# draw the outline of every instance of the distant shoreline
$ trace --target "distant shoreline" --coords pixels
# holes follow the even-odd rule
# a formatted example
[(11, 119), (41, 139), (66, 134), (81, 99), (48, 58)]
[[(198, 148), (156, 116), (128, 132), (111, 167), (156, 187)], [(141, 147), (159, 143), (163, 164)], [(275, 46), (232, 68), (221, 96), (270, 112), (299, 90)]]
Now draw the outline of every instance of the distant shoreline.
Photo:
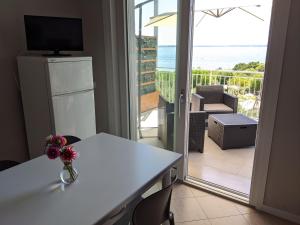
[[(192, 46), (195, 47), (267, 47), (267, 45), (194, 45), (196, 46)], [(176, 45), (158, 45), (158, 47), (176, 47)]]
[[(232, 69), (236, 64), (244, 62), (244, 63), (255, 62), (253, 61), (265, 62), (266, 53), (267, 47), (266, 45), (198, 45), (193, 47), (193, 53), (192, 66), (195, 68), (199, 67), (203, 69), (215, 69), (219, 68), (226, 69)], [(163, 68), (176, 68), (176, 45), (159, 45), (157, 48), (157, 66)]]

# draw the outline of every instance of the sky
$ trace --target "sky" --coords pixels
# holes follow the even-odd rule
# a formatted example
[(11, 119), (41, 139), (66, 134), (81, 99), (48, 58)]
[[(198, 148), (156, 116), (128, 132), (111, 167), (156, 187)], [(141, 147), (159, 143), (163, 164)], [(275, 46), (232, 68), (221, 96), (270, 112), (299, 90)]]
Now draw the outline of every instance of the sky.
[[(194, 37), (193, 39), (194, 45), (267, 45), (272, 2), (272, 0), (263, 0), (259, 1), (251, 0), (195, 0), (194, 29)], [(208, 15), (204, 17), (201, 23), (198, 23), (204, 14), (198, 10), (205, 9), (209, 9), (224, 6), (246, 6), (243, 8), (264, 19), (264, 22), (239, 9), (236, 9), (221, 17), (217, 18)], [(176, 23), (172, 26), (158, 28), (158, 45), (176, 45)], [(143, 26), (142, 33), (144, 35), (153, 35), (153, 27), (145, 27), (149, 20), (153, 15), (153, 3), (149, 3), (143, 6), (143, 11), (142, 22)], [(177, 0), (159, 0), (159, 14), (169, 12), (177, 12)], [(138, 20), (138, 10), (136, 10), (136, 20)], [(135, 3), (143, 2), (143, 0), (136, 0)], [(136, 21), (136, 31), (138, 30), (138, 22)], [(258, 2), (261, 6), (259, 7), (255, 6)]]

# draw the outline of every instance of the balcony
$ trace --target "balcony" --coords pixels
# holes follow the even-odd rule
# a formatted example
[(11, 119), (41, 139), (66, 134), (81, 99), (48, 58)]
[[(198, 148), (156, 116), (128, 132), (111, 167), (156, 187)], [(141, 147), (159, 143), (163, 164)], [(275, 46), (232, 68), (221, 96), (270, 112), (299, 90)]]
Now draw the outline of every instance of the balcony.
[[(223, 85), (225, 92), (237, 96), (239, 100), (238, 112), (247, 116), (254, 119), (258, 120), (259, 116), (259, 112), (263, 82), (263, 72), (243, 71), (202, 70), (193, 70), (191, 78), (191, 93), (195, 93), (197, 85)], [(170, 102), (174, 102), (175, 92), (175, 72), (167, 71), (157, 71), (156, 76), (156, 88), (160, 93), (161, 97), (162, 96)]]
[[(194, 152), (189, 152), (188, 172), (189, 176), (200, 179), (226, 187), (244, 194), (249, 194), (250, 190), (250, 186), (255, 146), (245, 148), (231, 149), (224, 151), (212, 140), (207, 135), (207, 131), (205, 131), (204, 149), (204, 153)], [(216, 70), (214, 71), (194, 70), (191, 77), (191, 93), (195, 93), (197, 85), (223, 85), (226, 92), (238, 97), (239, 103), (238, 108), (238, 112), (254, 119), (258, 121), (263, 81), (263, 72), (241, 71), (226, 71)], [(160, 147), (164, 147), (162, 143), (158, 138), (158, 111), (157, 107), (141, 113), (141, 128), (142, 138), (138, 141)], [(157, 92), (170, 102), (174, 102), (175, 90), (175, 73), (171, 71), (157, 71), (155, 83)]]

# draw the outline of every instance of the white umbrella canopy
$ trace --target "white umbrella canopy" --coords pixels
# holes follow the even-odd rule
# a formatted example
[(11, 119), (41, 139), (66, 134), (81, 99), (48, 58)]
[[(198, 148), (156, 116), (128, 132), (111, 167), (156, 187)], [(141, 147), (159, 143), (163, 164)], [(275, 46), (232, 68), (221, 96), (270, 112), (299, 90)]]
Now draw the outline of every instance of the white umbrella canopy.
[[(243, 11), (263, 21), (263, 19), (248, 10), (252, 8), (259, 7), (263, 4), (263, 0), (202, 0), (198, 7), (195, 8), (195, 13), (204, 13), (203, 17), (198, 23), (202, 21), (206, 15), (212, 16), (218, 18), (232, 11), (233, 10), (238, 9)], [(176, 26), (177, 18), (177, 12), (166, 12), (150, 18), (149, 22), (144, 27), (151, 26), (155, 27), (168, 26)]]
[(145, 25), (145, 27), (152, 26), (156, 27), (167, 26), (176, 26), (177, 18), (177, 12), (169, 12), (161, 14), (160, 14), (156, 16), (152, 17), (150, 17), (150, 21)]
[(229, 8), (248, 7), (259, 6), (263, 4), (263, 1), (261, 0), (201, 0), (203, 1), (199, 2), (199, 6), (198, 9), (196, 4), (196, 10), (208, 10), (225, 9)]

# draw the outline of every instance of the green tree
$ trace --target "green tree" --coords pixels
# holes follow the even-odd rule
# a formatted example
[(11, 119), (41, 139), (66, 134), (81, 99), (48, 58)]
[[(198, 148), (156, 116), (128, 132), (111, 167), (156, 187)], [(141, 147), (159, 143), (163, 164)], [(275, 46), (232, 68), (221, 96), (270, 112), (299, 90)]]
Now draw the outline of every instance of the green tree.
[(254, 62), (244, 63), (239, 63), (234, 66), (233, 70), (240, 71), (255, 71), (264, 72), (265, 67), (264, 63), (260, 63), (259, 61), (252, 61)]
[(246, 70), (247, 66), (247, 64), (245, 63), (239, 63), (235, 65), (233, 69), (233, 70), (240, 71)]

